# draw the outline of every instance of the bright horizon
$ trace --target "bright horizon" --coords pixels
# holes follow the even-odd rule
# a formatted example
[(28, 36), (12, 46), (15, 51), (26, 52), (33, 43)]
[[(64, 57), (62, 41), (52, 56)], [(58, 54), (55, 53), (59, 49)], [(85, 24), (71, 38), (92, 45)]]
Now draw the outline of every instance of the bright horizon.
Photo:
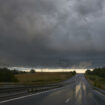
[[(78, 68), (74, 69), (75, 68), (66, 69), (62, 68), (64, 69), (60, 68), (53, 69), (49, 68), (30, 68), (16, 67), (12, 67), (9, 69), (13, 70), (14, 70), (14, 69), (28, 72), (32, 69), (36, 71), (37, 72), (65, 72), (76, 71), (78, 73), (86, 73), (84, 72), (88, 69), (76, 69)], [(89, 69), (92, 70), (94, 69)]]

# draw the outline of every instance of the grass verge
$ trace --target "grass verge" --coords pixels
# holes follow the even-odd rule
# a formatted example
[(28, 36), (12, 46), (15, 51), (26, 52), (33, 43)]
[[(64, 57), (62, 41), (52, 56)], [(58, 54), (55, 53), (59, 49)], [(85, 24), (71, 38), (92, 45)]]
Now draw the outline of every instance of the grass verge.
[(98, 88), (105, 90), (105, 78), (97, 76), (98, 75), (86, 75), (88, 74), (85, 75), (86, 79), (90, 82), (89, 83)]
[(20, 83), (28, 85), (32, 84), (33, 85), (40, 85), (51, 84), (60, 82), (68, 79), (72, 77), (73, 75), (73, 73), (72, 72), (64, 73), (55, 73), (51, 72), (50, 74), (49, 72), (43, 73), (45, 72), (40, 73), (36, 72), (37, 73), (33, 73), (19, 74), (15, 75), (15, 76), (18, 80)]

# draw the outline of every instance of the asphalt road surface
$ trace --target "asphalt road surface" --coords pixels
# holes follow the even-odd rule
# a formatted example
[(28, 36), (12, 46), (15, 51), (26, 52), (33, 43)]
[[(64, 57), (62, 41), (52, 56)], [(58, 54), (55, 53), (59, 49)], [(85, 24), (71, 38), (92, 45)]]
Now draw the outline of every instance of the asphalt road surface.
[(94, 91), (90, 85), (89, 85), (84, 76), (84, 75), (79, 74), (77, 75), (73, 78), (65, 82), (67, 82), (70, 84), (60, 88), (47, 91), (34, 94), (23, 97), (18, 98), (10, 100), (0, 102), (0, 105), (105, 105), (105, 96), (99, 92), (95, 90)]

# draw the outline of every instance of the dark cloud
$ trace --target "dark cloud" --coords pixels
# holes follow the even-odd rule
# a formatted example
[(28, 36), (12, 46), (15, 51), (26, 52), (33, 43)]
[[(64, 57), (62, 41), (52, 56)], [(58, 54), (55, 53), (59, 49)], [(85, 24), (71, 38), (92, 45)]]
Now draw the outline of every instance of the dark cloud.
[(103, 0), (16, 0), (18, 1), (10, 0), (1, 0), (0, 3), (0, 64), (2, 65), (33, 66), (40, 66), (55, 67), (59, 66), (66, 67), (76, 64), (78, 65), (81, 62), (92, 62), (93, 66), (105, 66), (104, 64), (105, 56), (105, 45), (104, 47), (105, 41), (105, 20), (104, 22), (105, 16), (105, 1)]

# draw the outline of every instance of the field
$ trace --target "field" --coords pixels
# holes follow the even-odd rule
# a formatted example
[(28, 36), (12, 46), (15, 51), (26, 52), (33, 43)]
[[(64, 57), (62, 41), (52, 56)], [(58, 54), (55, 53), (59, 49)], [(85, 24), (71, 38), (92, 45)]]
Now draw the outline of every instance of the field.
[(98, 75), (85, 75), (85, 76), (90, 83), (91, 84), (94, 86), (102, 89), (105, 90), (105, 78), (97, 76)]
[(48, 84), (55, 83), (66, 80), (67, 79), (72, 77), (73, 75), (73, 73), (72, 72), (64, 73), (54, 73), (50, 72), (52, 73), (46, 73), (48, 72), (44, 73), (45, 72), (40, 73), (36, 72), (37, 73), (33, 73), (19, 74), (15, 75), (19, 82), (23, 84), (30, 84), (39, 85)]

